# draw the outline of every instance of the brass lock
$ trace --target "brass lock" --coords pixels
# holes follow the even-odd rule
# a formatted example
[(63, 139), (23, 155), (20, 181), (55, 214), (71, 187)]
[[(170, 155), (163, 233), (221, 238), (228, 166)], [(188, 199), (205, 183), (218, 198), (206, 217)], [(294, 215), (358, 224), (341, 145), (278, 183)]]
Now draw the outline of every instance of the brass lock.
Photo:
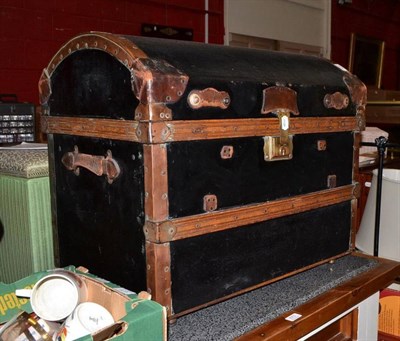
[(277, 115), (280, 122), (280, 136), (264, 136), (264, 160), (267, 161), (288, 160), (293, 158), (293, 135), (289, 135), (290, 119), (290, 111), (283, 111), (279, 110), (281, 111), (277, 111)]
[(290, 114), (299, 115), (299, 111), (297, 105), (297, 93), (293, 90), (289, 88), (281, 86), (273, 86), (263, 90), (263, 104), (261, 112), (263, 114), (274, 113), (279, 119), (280, 136), (264, 136), (264, 160), (269, 161), (288, 160), (293, 158), (293, 135), (290, 134)]

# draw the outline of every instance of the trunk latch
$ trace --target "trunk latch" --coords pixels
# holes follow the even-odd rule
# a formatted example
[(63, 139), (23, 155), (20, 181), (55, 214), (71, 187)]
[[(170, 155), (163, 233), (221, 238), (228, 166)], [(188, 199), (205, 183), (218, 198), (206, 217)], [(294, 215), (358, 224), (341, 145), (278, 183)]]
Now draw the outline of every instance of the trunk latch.
[(279, 118), (279, 126), (280, 136), (264, 136), (264, 160), (267, 161), (288, 160), (293, 158), (293, 135), (290, 134), (290, 114), (299, 115), (297, 104), (297, 93), (293, 90), (289, 88), (281, 86), (273, 86), (275, 87), (270, 87), (264, 90), (263, 95), (263, 102), (262, 113), (265, 114), (273, 113)]
[(264, 136), (264, 160), (266, 161), (287, 160), (292, 158), (293, 154), (293, 135), (289, 135), (290, 119), (290, 112), (286, 111), (277, 111), (277, 115), (279, 119), (280, 127), (280, 136)]

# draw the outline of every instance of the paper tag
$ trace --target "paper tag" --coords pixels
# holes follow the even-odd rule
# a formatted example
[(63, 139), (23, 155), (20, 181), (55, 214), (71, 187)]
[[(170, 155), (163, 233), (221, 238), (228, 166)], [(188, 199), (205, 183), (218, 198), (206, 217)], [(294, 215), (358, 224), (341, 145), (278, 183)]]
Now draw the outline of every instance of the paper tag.
[(120, 293), (127, 295), (135, 295), (136, 293), (124, 288), (120, 287), (118, 288), (114, 288), (114, 290)]
[(292, 322), (293, 322), (303, 316), (297, 313), (294, 313), (285, 318), (285, 320)]

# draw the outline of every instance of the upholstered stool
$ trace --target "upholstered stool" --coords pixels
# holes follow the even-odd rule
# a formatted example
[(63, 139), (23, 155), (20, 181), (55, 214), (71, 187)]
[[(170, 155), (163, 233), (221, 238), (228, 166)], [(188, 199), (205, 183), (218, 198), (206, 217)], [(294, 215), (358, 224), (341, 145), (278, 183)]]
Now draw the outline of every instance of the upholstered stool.
[(13, 282), (34, 272), (54, 268), (53, 242), (51, 218), (49, 178), (47, 150), (1, 149), (0, 154), (0, 282)]

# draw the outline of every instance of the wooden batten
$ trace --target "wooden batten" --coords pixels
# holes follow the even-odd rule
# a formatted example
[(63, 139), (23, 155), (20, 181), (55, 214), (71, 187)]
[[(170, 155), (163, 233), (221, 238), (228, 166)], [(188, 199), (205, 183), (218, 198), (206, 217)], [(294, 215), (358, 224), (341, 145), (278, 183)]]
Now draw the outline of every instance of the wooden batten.
[(137, 142), (139, 141), (136, 131), (138, 126), (138, 122), (134, 121), (93, 118), (69, 117), (51, 116), (41, 115), (41, 129), (43, 133), (50, 134), (56, 134), (73, 135), (90, 137), (103, 138), (118, 140)]
[[(352, 200), (352, 208), (351, 231), (351, 239), (350, 244), (352, 249), (355, 250), (355, 241), (358, 224), (358, 201), (361, 194), (361, 190), (359, 182), (356, 188), (355, 186), (355, 199)], [(353, 160), (353, 180), (356, 184), (358, 180), (359, 168), (359, 151), (361, 140), (361, 132), (354, 132)]]
[(357, 219), (358, 203), (358, 199), (353, 199), (351, 205), (352, 212), (351, 219), (351, 227), (350, 242), (350, 246), (352, 250), (355, 250), (355, 245), (356, 233)]
[(144, 228), (146, 240), (159, 243), (178, 240), (238, 227), (256, 223), (323, 207), (355, 199), (356, 191), (358, 184), (354, 184), (293, 197), (253, 205), (249, 205), (185, 217), (167, 220), (162, 222), (147, 221)]
[(152, 295), (152, 299), (166, 307), (168, 316), (172, 315), (171, 275), (171, 266), (170, 247), (169, 243), (158, 244), (146, 242), (146, 259), (147, 273), (146, 277), (147, 281), (147, 291)]
[(166, 145), (162, 144), (150, 145), (146, 144), (143, 146), (144, 160), (144, 178), (145, 192), (144, 196), (145, 204), (145, 213), (146, 221), (149, 220), (157, 222), (168, 220), (169, 212), (168, 187), (167, 153)]
[[(221, 138), (233, 138), (259, 136), (276, 136), (280, 135), (280, 121), (276, 118), (261, 118), (257, 119), (237, 119), (185, 121), (143, 122), (140, 123), (138, 129), (140, 129), (142, 142), (147, 141), (151, 143), (159, 143), (179, 141), (205, 140)], [(322, 133), (353, 131), (358, 129), (358, 124), (355, 117), (296, 117), (290, 119), (290, 130), (291, 134), (299, 134)]]
[(52, 75), (61, 63), (73, 53), (84, 50), (99, 50), (112, 56), (126, 68), (131, 72), (132, 90), (135, 96), (143, 103), (174, 103), (181, 97), (185, 90), (188, 80), (188, 76), (161, 59), (157, 63), (157, 67), (148, 67), (149, 58), (145, 52), (140, 49), (131, 41), (125, 37), (103, 32), (89, 32), (78, 35), (63, 45), (43, 71), (39, 83), (40, 103), (46, 106), (52, 92), (50, 79)]
[(357, 181), (357, 176), (359, 172), (359, 150), (361, 143), (361, 133), (359, 132), (354, 132), (354, 137), (353, 156), (353, 181)]
[[(144, 143), (152, 143), (156, 144), (169, 142), (233, 138), (259, 136), (280, 136), (280, 124), (277, 118), (207, 120), (169, 121), (132, 121), (108, 119), (48, 116), (42, 116), (42, 132), (47, 133), (74, 135), (120, 140)], [(290, 119), (290, 134), (298, 134), (321, 133), (353, 131), (358, 130), (358, 124), (355, 117), (295, 117)]]

